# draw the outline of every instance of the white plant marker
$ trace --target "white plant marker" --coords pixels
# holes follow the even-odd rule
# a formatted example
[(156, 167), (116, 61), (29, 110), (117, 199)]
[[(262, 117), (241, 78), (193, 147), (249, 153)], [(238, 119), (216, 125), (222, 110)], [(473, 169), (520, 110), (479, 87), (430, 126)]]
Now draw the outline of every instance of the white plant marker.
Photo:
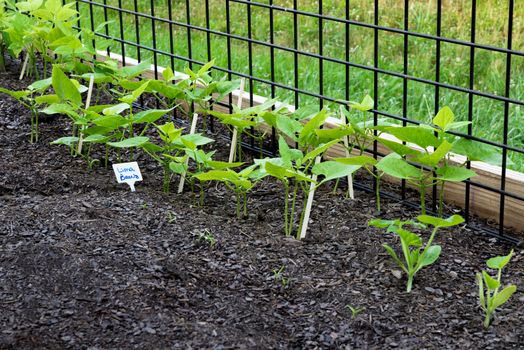
[[(87, 97), (86, 96), (85, 110), (89, 109), (91, 101), (93, 87), (94, 85), (94, 73), (90, 78), (88, 90)], [(83, 143), (83, 134), (84, 126), (81, 126), (81, 130), (80, 132), (77, 153), (81, 155)]]
[(134, 185), (136, 181), (142, 181), (142, 177), (140, 169), (137, 162), (129, 162), (125, 163), (113, 164), (113, 169), (118, 183), (127, 183), (132, 191), (130, 192), (135, 192), (135, 188)]
[(29, 54), (27, 52), (26, 55), (21, 71), (19, 78), (19, 80), (22, 80), (24, 76), (25, 72), (27, 68), (29, 58)]
[[(230, 152), (229, 159), (229, 163), (230, 163), (234, 162), (236, 154), (236, 147), (238, 135), (238, 131), (236, 127), (235, 127), (233, 131), (233, 135), (232, 135)], [(242, 106), (244, 91), (244, 79), (241, 79), (239, 91), (239, 95), (237, 101), (237, 105), (241, 110)]]
[[(354, 200), (354, 191), (352, 178), (352, 174), (351, 174), (347, 176), (349, 197)], [(348, 149), (349, 147), (349, 142), (348, 137), (346, 134), (343, 138), (343, 142), (345, 149), (345, 156), (347, 159), (350, 155), (350, 153)], [(342, 125), (346, 125), (346, 117), (342, 111), (342, 105), (341, 107), (341, 116), (340, 121)]]
[[(198, 115), (196, 112), (193, 116), (192, 124), (191, 125), (189, 134), (193, 134), (195, 133), (198, 119)], [(177, 193), (182, 193), (184, 186), (186, 176), (186, 172), (183, 172), (181, 175)], [(186, 159), (185, 164), (186, 168), (188, 165), (189, 159)]]
[[(312, 180), (315, 181), (310, 184), (310, 188), (308, 193), (308, 197), (306, 205), (305, 209), (304, 207), (305, 212), (300, 234), (300, 239), (301, 239), (305, 238), (308, 227), (310, 214), (311, 212), (315, 191), (317, 176), (318, 175), (312, 175)], [(321, 160), (321, 156), (317, 156), (315, 160), (315, 164), (319, 164)]]

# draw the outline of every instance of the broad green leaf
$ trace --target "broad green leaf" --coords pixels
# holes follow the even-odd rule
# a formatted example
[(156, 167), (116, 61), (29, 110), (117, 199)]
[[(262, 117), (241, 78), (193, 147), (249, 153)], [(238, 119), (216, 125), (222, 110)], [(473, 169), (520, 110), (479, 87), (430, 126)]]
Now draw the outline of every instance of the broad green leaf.
[(210, 171), (203, 173), (202, 173), (195, 175), (195, 178), (199, 179), (201, 181), (233, 181), (238, 179), (238, 176), (233, 172), (225, 170), (210, 170)]
[(441, 246), (437, 245), (433, 245), (429, 247), (428, 247), (424, 254), (420, 257), (419, 268), (433, 264), (439, 257), (441, 252)]
[(421, 126), (408, 126), (404, 127), (386, 127), (387, 132), (398, 138), (399, 140), (414, 144), (419, 146), (425, 149), (431, 146), (435, 147), (439, 147), (439, 141), (434, 134), (432, 130)]
[(361, 111), (367, 111), (373, 108), (374, 106), (374, 101), (372, 97), (368, 95), (366, 95), (363, 100), (359, 103), (355, 102), (349, 102), (349, 106), (353, 109), (355, 109)]
[(52, 83), (52, 78), (46, 78), (48, 79), (39, 80), (34, 82), (30, 85), (28, 87), (29, 90), (35, 90), (37, 91), (44, 90), (50, 87)]
[(78, 117), (78, 115), (75, 110), (72, 106), (68, 104), (56, 103), (57, 104), (52, 104), (41, 110), (42, 113), (50, 115), (57, 114), (63, 114), (70, 115), (74, 117)]
[(513, 250), (511, 250), (511, 251), (508, 255), (504, 256), (500, 256), (494, 257), (488, 260), (487, 261), (486, 263), (489, 268), (496, 269), (501, 269), (505, 267), (509, 262), (513, 254)]
[(303, 158), (303, 153), (299, 150), (290, 148), (285, 139), (281, 136), (279, 139), (279, 153), (282, 158), (283, 162), (287, 164), (291, 164), (292, 161), (298, 160)]
[(199, 133), (195, 133), (197, 134), (192, 134), (184, 135), (180, 138), (183, 140), (189, 141), (197, 146), (201, 146), (214, 142), (214, 140), (210, 138), (204, 136)]
[(466, 156), (469, 160), (474, 161), (482, 161), (494, 165), (500, 166), (502, 163), (502, 156), (497, 148), (483, 143), (462, 138), (457, 141), (453, 145), (452, 151), (459, 154)]
[(385, 228), (395, 224), (396, 221), (394, 220), (375, 219), (374, 219), (372, 219), (368, 221), (368, 226), (371, 226), (379, 228)]
[(68, 146), (70, 147), (75, 143), (79, 141), (79, 138), (77, 137), (73, 137), (69, 136), (71, 137), (62, 137), (50, 143), (54, 145), (55, 145), (59, 144)]
[(358, 165), (348, 165), (344, 164), (334, 161), (326, 161), (314, 165), (312, 169), (312, 173), (318, 175), (323, 175), (324, 179), (319, 183), (321, 184), (334, 179), (346, 177), (352, 174), (362, 166)]
[(68, 101), (77, 106), (82, 105), (82, 101), (80, 93), (76, 87), (71, 81), (58, 66), (54, 65), (52, 71), (52, 85), (55, 92), (62, 101)]
[(302, 162), (303, 163), (308, 162), (306, 161), (316, 158), (317, 156), (321, 156), (324, 153), (331, 147), (339, 142), (339, 140), (334, 140), (322, 145), (321, 145), (308, 153), (303, 157)]
[(317, 129), (322, 125), (323, 125), (328, 116), (327, 109), (323, 109), (307, 122), (302, 129), (299, 134), (299, 142), (301, 142), (305, 141), (313, 134), (314, 134), (315, 129)]
[(444, 140), (437, 149), (433, 152), (429, 154), (423, 154), (414, 158), (414, 162), (415, 161), (421, 164), (430, 166), (431, 167), (435, 167), (448, 153), (451, 150), (452, 146), (448, 141)]
[(421, 238), (417, 235), (416, 234), (409, 231), (401, 228), (395, 227), (393, 231), (394, 232), (399, 236), (403, 243), (407, 245), (408, 246), (413, 246), (420, 247), (422, 244)]
[(144, 72), (150, 68), (151, 64), (149, 61), (145, 61), (135, 66), (126, 66), (121, 68), (117, 70), (117, 75), (123, 78), (131, 78), (136, 76)]
[(58, 104), (60, 101), (59, 97), (55, 94), (50, 94), (52, 95), (44, 95), (35, 97), (35, 102), (40, 105), (44, 104), (48, 104), (50, 105), (54, 104)]
[(387, 174), (401, 179), (416, 180), (421, 179), (424, 174), (422, 170), (411, 165), (404, 160), (397, 154), (392, 153), (387, 156), (383, 158), (376, 164), (376, 168), (383, 172)]
[(213, 160), (207, 162), (207, 166), (213, 169), (217, 170), (221, 170), (225, 169), (238, 167), (243, 165), (245, 163), (241, 162), (231, 162), (233, 163), (228, 162), (218, 161), (213, 161)]
[(173, 80), (174, 76), (174, 72), (173, 71), (170, 67), (166, 67), (162, 73), (162, 75), (165, 81), (169, 81)]
[(391, 246), (390, 246), (386, 244), (382, 244), (382, 245), (386, 251), (393, 259), (396, 263), (403, 271), (407, 273), (407, 269), (405, 265), (398, 256)]
[(135, 136), (137, 137), (133, 137), (117, 142), (108, 142), (107, 144), (112, 147), (119, 148), (125, 148), (138, 147), (144, 144), (149, 141), (149, 138), (144, 136)]
[(378, 142), (379, 142), (394, 152), (402, 156), (409, 155), (416, 155), (420, 154), (420, 152), (416, 150), (398, 142), (387, 140), (382, 138), (378, 138)]
[(104, 109), (102, 112), (105, 116), (118, 115), (122, 113), (122, 112), (130, 108), (130, 105), (127, 103), (118, 103), (120, 104), (113, 105)]
[(296, 134), (303, 128), (303, 124), (296, 120), (289, 117), (285, 115), (276, 115), (276, 128), (287, 136), (291, 138), (295, 141), (297, 141), (297, 137)]
[(443, 130), (446, 131), (449, 124), (453, 122), (455, 118), (454, 114), (451, 109), (447, 106), (441, 108), (437, 114), (433, 119), (433, 124), (439, 127)]
[(86, 143), (105, 143), (109, 138), (108, 136), (97, 134), (92, 134), (94, 135), (90, 135), (83, 139), (83, 142)]
[(215, 62), (215, 60), (213, 59), (205, 64), (198, 70), (197, 75), (199, 76), (207, 72), (214, 66)]
[(160, 110), (155, 109), (142, 111), (134, 115), (133, 118), (134, 123), (153, 123), (155, 122), (163, 116), (172, 111), (175, 108), (170, 108), (172, 109)]
[(492, 307), (495, 309), (507, 302), (510, 297), (516, 292), (517, 288), (515, 285), (510, 285), (505, 288), (494, 297), (492, 301)]
[(473, 170), (463, 167), (447, 165), (440, 168), (436, 170), (437, 177), (439, 180), (453, 182), (460, 182), (468, 179), (477, 175)]
[(362, 166), (366, 165), (370, 165), (375, 166), (378, 162), (375, 158), (368, 156), (353, 156), (355, 157), (343, 158), (334, 158), (333, 160), (340, 163), (348, 165), (358, 165)]
[(264, 167), (266, 172), (270, 175), (278, 179), (282, 180), (289, 176), (286, 168), (272, 163), (273, 162), (265, 162)]
[(339, 141), (342, 137), (354, 134), (354, 130), (351, 126), (347, 125), (348, 126), (344, 126), (330, 129), (316, 129), (315, 132), (318, 137), (321, 141), (322, 142), (327, 142), (335, 139), (339, 139)]
[(449, 124), (447, 127), (446, 131), (452, 130), (456, 130), (464, 127), (469, 125), (473, 123), (469, 121), (460, 121), (458, 122), (454, 122)]
[(489, 275), (486, 271), (482, 271), (484, 282), (485, 280), (486, 285), (489, 290), (494, 290), (500, 287), (500, 282)]
[(434, 226), (435, 227), (450, 227), (458, 225), (464, 222), (464, 218), (459, 215), (454, 215), (445, 219), (428, 215), (421, 215), (417, 217), (417, 220), (425, 224)]
[(92, 121), (95, 125), (103, 127), (110, 128), (114, 130), (120, 127), (121, 126), (128, 124), (128, 120), (119, 115), (112, 115), (108, 116), (103, 116), (99, 118), (97, 118)]
[(187, 167), (184, 163), (174, 162), (170, 162), (169, 165), (170, 170), (175, 173), (178, 174), (182, 174), (186, 172), (187, 171)]

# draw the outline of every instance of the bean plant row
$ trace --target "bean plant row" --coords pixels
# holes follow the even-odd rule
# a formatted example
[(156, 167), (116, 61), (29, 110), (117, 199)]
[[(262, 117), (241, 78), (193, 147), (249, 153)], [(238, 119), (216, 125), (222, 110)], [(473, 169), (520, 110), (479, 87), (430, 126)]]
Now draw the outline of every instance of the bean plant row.
[[(438, 229), (462, 224), (463, 218), (457, 215), (443, 219), (443, 196), (445, 183), (465, 181), (477, 174), (467, 166), (471, 160), (497, 164), (501, 158), (492, 147), (454, 135), (470, 122), (457, 122), (450, 107), (443, 107), (428, 124), (401, 126), (384, 119), (373, 118), (374, 100), (368, 95), (359, 102), (342, 101), (340, 109), (335, 111), (310, 105), (294, 110), (276, 105), (276, 100), (268, 100), (260, 105), (247, 108), (236, 105), (231, 113), (222, 113), (216, 104), (240, 88), (239, 80), (217, 79), (211, 75), (213, 61), (196, 70), (186, 69), (182, 75), (166, 67), (160, 79), (143, 78), (150, 68), (150, 61), (123, 68), (114, 60), (99, 61), (94, 59), (93, 32), (83, 27), (80, 31), (73, 28), (78, 21), (78, 13), (73, 9), (74, 3), (63, 5), (61, 0), (30, 0), (14, 4), (7, 0), (0, 0), (1, 58), (6, 52), (14, 58), (22, 57), (24, 64), (20, 75), (29, 74), (36, 80), (22, 91), (0, 90), (16, 99), (31, 112), (30, 142), (39, 142), (39, 114), (66, 116), (70, 120), (71, 132), (51, 143), (68, 147), (72, 156), (84, 158), (89, 168), (97, 164), (108, 167), (110, 161), (135, 161), (138, 152), (145, 154), (161, 166), (163, 174), (163, 191), (169, 193), (174, 180), (186, 179), (198, 205), (204, 205), (206, 189), (210, 182), (221, 183), (234, 193), (236, 214), (239, 219), (248, 215), (249, 193), (266, 177), (272, 178), (281, 183), (284, 190), (282, 213), (284, 234), (299, 239), (305, 219), (305, 208), (309, 198), (319, 186), (346, 178), (351, 179), (360, 168), (374, 177), (377, 214), (381, 213), (380, 194), (380, 181), (386, 175), (406, 182), (419, 190), (421, 214), (415, 221), (373, 219), (369, 224), (394, 233), (400, 237), (403, 259), (390, 246), (384, 243), (385, 250), (408, 276), (407, 292), (411, 292), (415, 274), (424, 267), (435, 263), (441, 253), (441, 246), (433, 244)], [(503, 304), (517, 289), (511, 286), (499, 292), (500, 272), (510, 259), (511, 255), (488, 261), (488, 267), (500, 269), (496, 280), (484, 271), (478, 278), (481, 305), (486, 314), (485, 327), (489, 326), (494, 309)], [(236, 159), (225, 161), (218, 158), (210, 145), (215, 141), (209, 137), (208, 124), (209, 117), (238, 134)], [(242, 162), (242, 136), (246, 135), (262, 143), (266, 138), (266, 130), (273, 130), (278, 146), (278, 156), (255, 159), (251, 163)], [(438, 185), (440, 195), (438, 201), (439, 217), (426, 215), (426, 189)], [(201, 132), (190, 132), (175, 123), (175, 117), (192, 122), (194, 118), (202, 118)], [(425, 246), (418, 234), (407, 230), (406, 225), (422, 230), (429, 225), (434, 228)], [(368, 149), (375, 141), (391, 151), (382, 158), (370, 155)], [(139, 101), (155, 100), (157, 108), (141, 110)], [(105, 49), (112, 44), (108, 41), (97, 41), (97, 49)], [(337, 154), (351, 155), (326, 157), (327, 151), (337, 150)], [(92, 154), (104, 154), (102, 159), (95, 158)], [(463, 160), (457, 163), (455, 155), (461, 155)]]

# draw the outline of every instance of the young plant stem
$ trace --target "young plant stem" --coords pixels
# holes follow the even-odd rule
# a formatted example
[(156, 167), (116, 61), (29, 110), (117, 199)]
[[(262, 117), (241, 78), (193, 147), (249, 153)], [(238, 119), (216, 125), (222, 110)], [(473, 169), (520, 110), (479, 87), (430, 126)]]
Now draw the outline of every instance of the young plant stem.
[(438, 213), (439, 217), (441, 217), (443, 216), (444, 202), (444, 187), (445, 183), (444, 181), (440, 181), (440, 185), (439, 202), (439, 206)]
[(288, 205), (289, 197), (289, 186), (288, 182), (285, 178), (282, 182), (283, 182), (284, 188), (284, 229), (286, 236), (289, 236), (290, 234), (288, 226), (288, 216), (289, 214), (288, 209), (289, 203)]
[(376, 202), (377, 211), (380, 215), (381, 210), (381, 206), (380, 189), (380, 180), (381, 176), (377, 174), (376, 174), (375, 178), (376, 190), (375, 188)]
[(299, 185), (295, 179), (293, 194), (291, 209), (289, 224), (289, 230), (288, 228), (289, 235), (291, 235), (293, 231), (293, 226), (295, 214), (296, 204), (296, 200), (298, 192), (298, 187)]

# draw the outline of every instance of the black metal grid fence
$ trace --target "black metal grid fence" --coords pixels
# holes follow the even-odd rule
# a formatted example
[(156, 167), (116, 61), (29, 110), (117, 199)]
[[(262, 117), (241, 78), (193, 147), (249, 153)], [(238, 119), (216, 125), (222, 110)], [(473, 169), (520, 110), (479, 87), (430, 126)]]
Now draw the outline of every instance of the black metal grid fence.
[[(322, 0), (311, 1), (308, 5), (314, 4), (315, 10), (300, 8), (298, 0), (255, 0), (77, 0), (77, 9), (82, 14), (80, 25), (95, 29), (101, 22), (113, 22), (97, 33), (98, 37), (112, 39), (115, 43), (111, 50), (140, 61), (146, 57), (151, 58), (154, 65), (169, 65), (174, 69), (186, 64), (193, 68), (217, 57), (217, 46), (223, 46), (219, 53), (224, 64), (215, 66), (214, 71), (227, 74), (229, 78), (245, 77), (252, 98), (257, 86), (265, 85), (269, 97), (276, 97), (283, 91), (287, 92), (288, 99), (296, 107), (313, 100), (322, 106), (359, 96), (352, 73), (366, 72), (369, 91), (375, 101), (373, 112), (375, 123), (379, 117), (387, 117), (398, 121), (404, 125), (422, 122), (411, 117), (408, 110), (413, 97), (410, 84), (419, 83), (430, 96), (426, 102), (435, 114), (443, 105), (443, 95), (452, 92), (466, 97), (467, 105), (463, 120), (474, 121), (476, 102), (480, 99), (488, 99), (500, 104), (500, 114), (492, 117), (502, 119), (502, 133), (496, 140), (476, 136), (470, 124), (466, 133), (459, 135), (497, 147), (502, 153), (502, 168), (499, 186), (491, 187), (472, 180), (466, 182), (464, 215), (470, 219), (471, 187), (476, 186), (490, 191), (500, 198), (499, 228), (489, 233), (510, 239), (504, 232), (506, 198), (524, 201), (522, 196), (506, 191), (509, 153), (524, 154), (522, 144), (508, 141), (511, 109), (524, 105), (524, 99), (513, 91), (512, 62), (524, 58), (524, 52), (513, 48), (513, 35), (516, 18), (514, 0), (495, 2), (504, 3), (505, 45), (479, 44), (476, 39), (478, 28), (476, 9), (478, 5), (476, 0), (469, 1), (468, 35), (466, 39), (454, 38), (443, 35), (443, 0), (430, 1), (435, 7), (434, 34), (411, 30), (410, 4), (416, 0), (403, 0), (403, 11), (397, 27), (381, 23), (389, 8), (381, 8), (385, 1), (369, 0), (370, 22), (352, 18), (352, 0), (341, 1), (344, 10), (334, 15)], [(480, 52), (494, 54), (505, 62), (502, 71), (503, 91), (495, 93), (476, 88), (476, 58)], [(469, 75), (466, 84), (455, 84), (443, 80), (443, 48), (450, 45), (462, 47), (469, 59), (461, 73)], [(418, 45), (412, 40), (424, 40), (431, 48), (430, 56), (434, 66), (430, 76), (414, 73), (412, 47)], [(402, 54), (401, 69), (389, 69), (382, 66), (384, 41), (393, 37), (401, 42)], [(353, 59), (352, 32), (367, 31), (372, 39), (367, 43), (370, 56), (368, 62), (358, 62)], [(389, 102), (381, 100), (382, 92), (387, 88), (382, 79), (396, 79), (401, 81), (396, 103), (401, 107), (394, 111), (382, 107)], [(336, 65), (341, 88), (339, 96), (333, 96), (326, 89), (325, 69), (327, 65)], [(338, 43), (339, 56), (326, 52), (326, 26), (334, 26), (343, 33)], [(301, 43), (302, 21), (309, 21), (309, 31), (316, 31), (315, 45), (306, 50)], [(291, 38), (287, 43), (281, 43), (275, 22), (279, 16), (288, 16), (287, 36)], [(283, 54), (291, 58), (292, 66), (286, 79), (277, 78)], [(316, 70), (315, 82), (303, 85), (304, 64), (310, 70)], [(262, 75), (257, 67), (261, 51), (268, 57), (269, 66)], [(247, 55), (246, 63), (241, 69), (235, 65), (235, 55)], [(267, 32), (263, 35), (256, 35), (263, 16)], [(212, 25), (215, 15), (223, 19), (220, 26)], [(405, 200), (405, 183), (398, 199)], [(184, 51), (176, 51), (182, 40)], [(244, 30), (240, 31), (235, 28), (241, 22)], [(435, 187), (433, 198), (433, 210), (436, 205)], [(193, 18), (197, 13), (200, 19), (196, 24)], [(241, 18), (236, 17), (239, 11), (243, 14)], [(373, 151), (378, 152), (375, 144)]]

